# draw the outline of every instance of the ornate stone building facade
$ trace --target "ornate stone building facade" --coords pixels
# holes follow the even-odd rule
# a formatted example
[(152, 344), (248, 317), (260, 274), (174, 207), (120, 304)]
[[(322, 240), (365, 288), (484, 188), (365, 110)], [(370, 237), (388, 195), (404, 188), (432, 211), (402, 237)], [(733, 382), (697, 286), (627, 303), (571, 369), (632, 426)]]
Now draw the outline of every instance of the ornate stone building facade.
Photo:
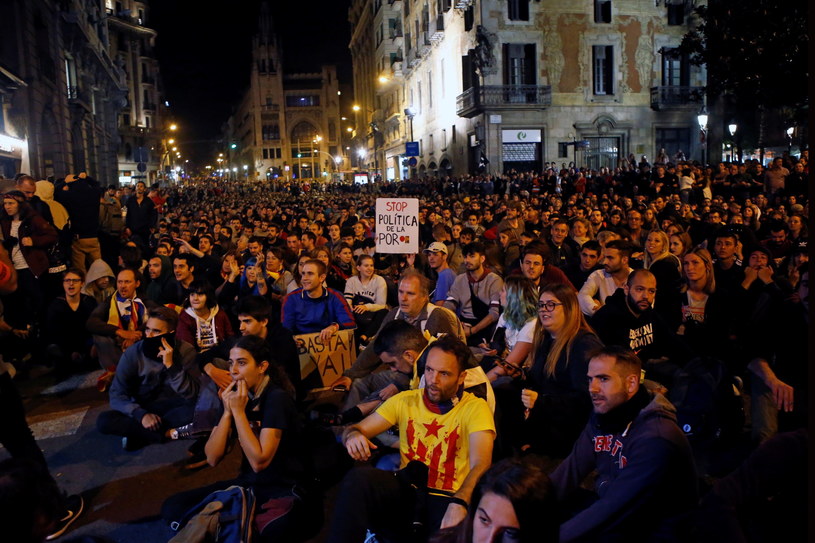
[(61, 177), (72, 172), (85, 171), (105, 182), (116, 180), (117, 114), (124, 102), (124, 83), (120, 72), (111, 60), (107, 50), (108, 36), (105, 11), (101, 2), (93, 0), (68, 0), (61, 2), (11, 0), (0, 5), (0, 62), (7, 80), (13, 80), (12, 86), (6, 82), (3, 103), (5, 136), (24, 143), (11, 145), (12, 151), (6, 153), (4, 170), (26, 171), (37, 177)]
[(340, 89), (335, 66), (323, 65), (318, 73), (284, 73), (281, 50), (275, 33), (268, 3), (263, 3), (258, 30), (253, 40), (252, 65), (249, 86), (225, 127), (226, 161), (232, 178), (245, 179), (270, 179), (278, 177), (292, 179), (326, 178), (338, 172), (343, 166), (335, 159), (343, 154), (340, 120)]
[[(590, 0), (574, 3), (552, 0), (356, 0), (350, 10), (356, 96), (365, 97), (374, 91), (375, 100), (362, 123), (380, 128), (387, 177), (399, 179), (412, 174), (461, 174), (475, 171), (486, 162), (490, 171), (541, 170), (546, 162), (613, 167), (630, 154), (653, 158), (662, 147), (670, 156), (681, 152), (691, 158), (701, 159), (700, 133), (696, 118), (703, 103), (704, 69), (692, 65), (675, 50), (688, 29), (690, 1), (674, 0), (651, 2), (628, 0)], [(369, 27), (375, 41), (367, 47), (373, 52), (374, 74), (365, 58), (364, 26)], [(404, 152), (407, 140), (419, 143), (419, 154), (411, 160)], [(375, 138), (368, 138), (368, 152), (374, 152)]]
[(141, 179), (151, 184), (159, 177), (166, 174), (165, 169), (171, 165), (172, 145), (168, 143), (171, 136), (168, 126), (168, 108), (162, 98), (161, 80), (158, 63), (154, 51), (157, 32), (147, 26), (149, 14), (146, 2), (127, 0), (105, 0), (109, 33), (110, 57), (124, 75), (126, 86), (126, 103), (118, 115), (120, 138), (117, 156), (119, 183), (128, 184)]

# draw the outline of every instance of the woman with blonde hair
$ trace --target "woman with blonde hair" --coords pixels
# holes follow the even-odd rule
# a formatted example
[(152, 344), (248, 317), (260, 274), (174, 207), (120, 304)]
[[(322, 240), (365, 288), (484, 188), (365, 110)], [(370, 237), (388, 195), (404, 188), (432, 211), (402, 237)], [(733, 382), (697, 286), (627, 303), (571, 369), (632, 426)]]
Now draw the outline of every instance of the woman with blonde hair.
[(669, 313), (681, 286), (681, 263), (678, 257), (670, 253), (670, 243), (668, 235), (664, 232), (659, 230), (651, 230), (646, 239), (643, 260), (644, 268), (652, 272), (657, 280), (657, 291), (655, 301), (655, 308), (665, 318), (669, 318)]
[(725, 332), (727, 310), (721, 294), (717, 292), (712, 257), (708, 250), (695, 246), (683, 256), (683, 273), (684, 285), (681, 290), (680, 299), (680, 323), (676, 334), (683, 337), (690, 348), (696, 353), (712, 354), (724, 343), (722, 339), (727, 337)]
[(591, 352), (603, 344), (588, 324), (579, 306), (576, 291), (570, 286), (552, 282), (541, 290), (538, 305), (538, 322), (533, 343), (534, 347), (533, 363), (528, 375), (527, 386), (521, 393), (521, 401), (524, 411), (526, 431), (522, 433), (521, 449), (552, 456), (565, 457), (588, 419), (592, 407), (586, 385), (586, 376)]

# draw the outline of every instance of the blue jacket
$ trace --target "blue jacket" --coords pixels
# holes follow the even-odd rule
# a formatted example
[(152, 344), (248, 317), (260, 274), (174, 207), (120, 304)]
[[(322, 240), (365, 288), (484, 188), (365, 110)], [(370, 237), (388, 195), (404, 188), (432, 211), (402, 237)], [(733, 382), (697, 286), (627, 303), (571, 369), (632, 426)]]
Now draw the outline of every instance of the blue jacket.
[(560, 526), (560, 541), (564, 543), (596, 539), (607, 541), (673, 541), (690, 511), (697, 502), (696, 473), (693, 457), (688, 441), (677, 425), (675, 408), (660, 393), (652, 396), (642, 388), (632, 401), (647, 403), (622, 430), (601, 428), (595, 413), (575, 444), (572, 452), (550, 476), (560, 500), (576, 490), (587, 475), (596, 469), (598, 473), (594, 486), (599, 499)]
[(302, 334), (319, 332), (333, 323), (337, 323), (341, 329), (355, 328), (355, 321), (342, 293), (330, 288), (323, 287), (323, 295), (318, 298), (312, 298), (301, 288), (296, 289), (285, 297), (282, 304), (281, 319), (282, 325), (294, 334)]

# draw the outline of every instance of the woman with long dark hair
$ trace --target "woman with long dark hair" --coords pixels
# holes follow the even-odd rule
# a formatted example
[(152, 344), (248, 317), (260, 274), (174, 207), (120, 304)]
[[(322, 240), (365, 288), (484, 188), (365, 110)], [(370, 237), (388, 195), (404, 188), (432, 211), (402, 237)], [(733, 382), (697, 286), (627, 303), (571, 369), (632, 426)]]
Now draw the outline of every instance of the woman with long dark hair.
[[(276, 363), (267, 342), (257, 336), (245, 336), (238, 339), (230, 351), (229, 367), (232, 383), (222, 392), (223, 414), (206, 443), (205, 450), (208, 463), (213, 466), (218, 465), (229, 451), (229, 442), (236, 436), (243, 455), (238, 478), (177, 494), (169, 498), (162, 507), (162, 515), (169, 521), (178, 521), (191, 508), (212, 492), (236, 485), (252, 489), (257, 499), (257, 512), (256, 521), (262, 540), (289, 541), (295, 534), (297, 519), (302, 512), (302, 503), (294, 490), (302, 480), (305, 468), (298, 442), (300, 426), (294, 401), (294, 389), (280, 365)], [(275, 515), (268, 515), (273, 508)]]
[(467, 517), (455, 527), (440, 531), (430, 539), (430, 543), (495, 543), (516, 541), (520, 543), (557, 543), (559, 533), (559, 522), (555, 491), (541, 464), (530, 456), (523, 459), (505, 459), (492, 466), (481, 478), (474, 489)]
[[(0, 211), (0, 230), (11, 261), (17, 273), (17, 290), (4, 297), (5, 309), (5, 320), (12, 329), (13, 336), (24, 342), (32, 340), (44, 311), (45, 299), (43, 281), (48, 272), (49, 264), (48, 249), (58, 241), (58, 233), (26, 200), (25, 195), (19, 191), (11, 191), (3, 195), (3, 207)], [(14, 356), (23, 353), (17, 352)]]
[(527, 378), (527, 387), (520, 393), (526, 426), (521, 445), (522, 449), (553, 456), (565, 457), (588, 419), (591, 409), (591, 405), (586, 384), (586, 377), (590, 352), (603, 344), (588, 324), (579, 306), (576, 291), (569, 285), (554, 283), (544, 287), (540, 294), (538, 305), (538, 322), (534, 342), (534, 361)]

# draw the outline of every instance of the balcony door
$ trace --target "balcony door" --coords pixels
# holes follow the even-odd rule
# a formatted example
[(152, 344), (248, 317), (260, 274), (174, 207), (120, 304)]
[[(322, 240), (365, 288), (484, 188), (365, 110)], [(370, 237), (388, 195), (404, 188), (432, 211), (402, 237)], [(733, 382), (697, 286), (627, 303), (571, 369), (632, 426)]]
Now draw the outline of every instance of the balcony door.
[(662, 53), (662, 86), (674, 87), (689, 86), (689, 64), (687, 56), (682, 54), (676, 49), (664, 49)]
[(508, 87), (506, 91), (506, 103), (534, 103), (536, 98), (534, 89), (524, 88), (522, 86), (533, 86), (537, 84), (535, 54), (536, 44), (503, 44), (503, 49), (504, 85)]

